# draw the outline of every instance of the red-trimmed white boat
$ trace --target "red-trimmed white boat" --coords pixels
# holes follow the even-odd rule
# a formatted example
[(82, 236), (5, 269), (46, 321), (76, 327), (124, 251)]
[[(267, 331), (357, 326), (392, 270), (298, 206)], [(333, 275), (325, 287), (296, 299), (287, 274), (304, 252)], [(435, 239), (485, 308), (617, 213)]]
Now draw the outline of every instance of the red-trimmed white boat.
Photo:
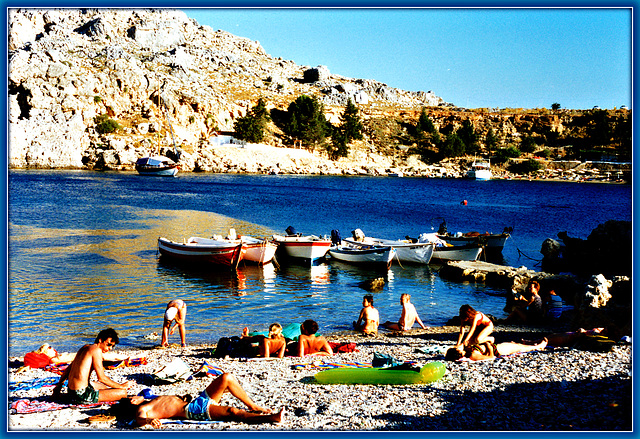
[(173, 241), (161, 236), (158, 240), (158, 250), (162, 256), (181, 261), (199, 263), (207, 263), (219, 265), (223, 265), (235, 267), (244, 257), (245, 251), (241, 242), (223, 241), (197, 237), (191, 237), (187, 240), (181, 243)]
[(308, 260), (312, 262), (325, 257), (331, 246), (331, 239), (319, 237), (314, 235), (308, 235), (304, 236), (296, 235), (280, 235), (274, 234), (273, 239), (277, 244), (283, 248), (287, 256), (294, 258)]

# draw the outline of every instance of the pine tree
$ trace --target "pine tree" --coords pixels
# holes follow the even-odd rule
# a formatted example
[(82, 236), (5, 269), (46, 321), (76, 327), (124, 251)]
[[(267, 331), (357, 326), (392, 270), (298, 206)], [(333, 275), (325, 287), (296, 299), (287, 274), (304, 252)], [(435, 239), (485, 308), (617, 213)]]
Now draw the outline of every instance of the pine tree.
[(264, 132), (267, 123), (270, 119), (269, 113), (267, 109), (264, 101), (261, 97), (255, 106), (248, 112), (246, 116), (238, 118), (234, 123), (235, 136), (239, 139), (247, 141), (251, 143), (260, 143), (264, 138)]
[(324, 108), (317, 98), (302, 95), (288, 105), (288, 120), (284, 125), (283, 130), (293, 141), (298, 140), (309, 147), (323, 142), (328, 134), (330, 127), (324, 115)]
[(358, 109), (351, 99), (349, 99), (341, 118), (342, 125), (341, 125), (345, 138), (347, 144), (354, 140), (361, 140), (363, 137), (362, 132), (364, 128), (362, 122), (359, 117)]

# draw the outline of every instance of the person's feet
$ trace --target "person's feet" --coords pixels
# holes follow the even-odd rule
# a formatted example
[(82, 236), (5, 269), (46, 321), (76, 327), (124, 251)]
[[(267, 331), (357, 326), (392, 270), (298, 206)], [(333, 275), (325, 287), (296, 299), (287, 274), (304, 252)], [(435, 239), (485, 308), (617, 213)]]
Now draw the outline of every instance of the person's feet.
[(181, 346), (181, 347), (185, 348), (183, 347), (186, 347), (186, 343), (182, 343)]
[(539, 349), (543, 349), (547, 346), (548, 340), (546, 337), (542, 339), (542, 340), (538, 346)]
[(272, 422), (277, 423), (279, 423), (283, 421), (284, 420), (285, 408), (283, 407), (279, 412), (272, 415)]

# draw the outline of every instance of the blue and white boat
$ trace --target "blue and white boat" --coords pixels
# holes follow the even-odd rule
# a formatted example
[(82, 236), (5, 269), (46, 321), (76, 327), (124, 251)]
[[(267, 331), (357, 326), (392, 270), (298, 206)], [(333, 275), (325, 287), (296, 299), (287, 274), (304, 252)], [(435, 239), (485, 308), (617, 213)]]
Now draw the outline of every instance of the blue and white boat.
[(140, 175), (155, 176), (168, 176), (172, 177), (176, 175), (179, 169), (178, 165), (170, 159), (164, 156), (156, 156), (142, 157), (137, 160), (135, 164), (135, 169)]

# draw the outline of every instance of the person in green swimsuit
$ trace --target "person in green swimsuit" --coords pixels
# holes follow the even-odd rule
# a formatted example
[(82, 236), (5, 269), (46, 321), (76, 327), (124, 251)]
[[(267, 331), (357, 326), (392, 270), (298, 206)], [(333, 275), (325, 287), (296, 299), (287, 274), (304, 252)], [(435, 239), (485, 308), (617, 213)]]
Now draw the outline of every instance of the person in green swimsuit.
[[(67, 367), (53, 391), (54, 398), (60, 398), (63, 383), (68, 379), (68, 396), (70, 401), (75, 404), (81, 404), (116, 401), (127, 397), (127, 389), (133, 385), (134, 381), (127, 381), (123, 383), (117, 383), (105, 375), (103, 363), (103, 355), (112, 349), (119, 340), (116, 331), (109, 327), (99, 333), (93, 344), (83, 346), (77, 353), (71, 364)], [(91, 383), (90, 378), (94, 370), (99, 381)]]

